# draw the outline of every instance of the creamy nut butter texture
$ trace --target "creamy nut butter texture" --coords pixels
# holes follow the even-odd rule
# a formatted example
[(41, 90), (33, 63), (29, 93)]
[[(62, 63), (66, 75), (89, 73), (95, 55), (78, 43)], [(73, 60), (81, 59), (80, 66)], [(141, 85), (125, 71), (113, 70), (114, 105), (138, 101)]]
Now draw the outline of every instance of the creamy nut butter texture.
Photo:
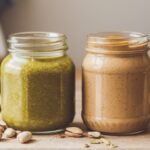
[(149, 101), (149, 80), (150, 76), (149, 72), (150, 68), (150, 61), (147, 53), (148, 51), (148, 37), (145, 35), (140, 33), (120, 32), (113, 33), (104, 33), (92, 34), (88, 36), (87, 46), (86, 49), (87, 53), (84, 59), (82, 67), (82, 76), (83, 80), (82, 83), (83, 99), (83, 103), (82, 116), (85, 123), (89, 129), (95, 130), (107, 133), (122, 134), (132, 134), (144, 131), (147, 128), (150, 116)]

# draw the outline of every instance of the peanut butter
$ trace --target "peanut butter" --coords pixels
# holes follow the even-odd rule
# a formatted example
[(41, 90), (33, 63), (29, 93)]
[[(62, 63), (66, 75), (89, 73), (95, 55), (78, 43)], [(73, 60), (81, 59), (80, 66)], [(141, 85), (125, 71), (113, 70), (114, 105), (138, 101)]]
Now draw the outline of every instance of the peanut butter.
[(102, 33), (88, 36), (87, 52), (86, 56), (83, 62), (82, 68), (83, 86), (83, 105), (82, 116), (84, 121), (88, 128), (106, 133), (121, 134), (132, 134), (144, 131), (148, 125), (150, 115), (149, 110), (149, 104), (148, 100), (149, 96), (149, 89), (148, 85), (149, 77), (149, 71), (150, 63), (147, 52), (148, 48), (148, 40), (146, 36), (142, 34), (138, 33), (128, 33), (125, 32), (121, 33)]

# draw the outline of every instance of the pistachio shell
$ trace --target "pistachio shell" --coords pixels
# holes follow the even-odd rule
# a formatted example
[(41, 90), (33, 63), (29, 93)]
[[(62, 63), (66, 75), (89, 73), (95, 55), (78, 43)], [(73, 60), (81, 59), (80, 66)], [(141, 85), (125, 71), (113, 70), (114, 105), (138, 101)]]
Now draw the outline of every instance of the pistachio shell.
[(71, 137), (82, 137), (83, 135), (82, 134), (78, 134), (66, 131), (65, 130), (65, 135)]
[(101, 137), (101, 133), (100, 132), (92, 131), (90, 132), (88, 132), (88, 136), (90, 137), (97, 138)]
[(65, 131), (68, 131), (72, 133), (79, 134), (83, 134), (83, 130), (77, 127), (69, 127), (65, 129), (67, 130)]
[(2, 126), (5, 130), (7, 127), (6, 123), (2, 120), (0, 120), (0, 126)]
[(32, 138), (32, 133), (28, 131), (24, 131), (24, 132), (19, 133), (17, 137), (18, 142), (23, 143), (21, 144), (29, 142)]
[(11, 128), (7, 128), (4, 133), (4, 135), (6, 138), (10, 138), (16, 136), (16, 131), (15, 130)]

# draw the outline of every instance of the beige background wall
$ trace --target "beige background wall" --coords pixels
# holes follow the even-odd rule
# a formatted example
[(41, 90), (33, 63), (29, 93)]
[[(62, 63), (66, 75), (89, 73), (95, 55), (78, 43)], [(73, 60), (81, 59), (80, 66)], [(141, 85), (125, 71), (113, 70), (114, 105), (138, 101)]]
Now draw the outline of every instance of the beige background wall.
[(13, 6), (6, 11), (3, 16), (1, 21), (2, 21), (3, 26), (6, 36), (11, 33), (16, 32), (32, 30), (55, 31), (64, 33), (68, 36), (68, 40), (70, 48), (69, 53), (74, 60), (77, 66), (80, 66), (84, 55), (85, 38), (87, 34), (91, 32), (119, 30), (130, 30), (142, 32), (146, 33), (150, 33), (150, 0), (15, 0)]

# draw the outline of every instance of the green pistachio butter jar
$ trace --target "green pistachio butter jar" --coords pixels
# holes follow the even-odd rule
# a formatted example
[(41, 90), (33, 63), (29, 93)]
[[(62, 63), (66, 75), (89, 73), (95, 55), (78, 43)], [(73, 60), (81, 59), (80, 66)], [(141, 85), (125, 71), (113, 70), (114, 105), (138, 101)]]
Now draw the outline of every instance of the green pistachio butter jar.
[(2, 93), (2, 117), (9, 127), (20, 130), (28, 130), (37, 133), (41, 133), (58, 132), (62, 130), (71, 123), (74, 117), (75, 111), (75, 104), (74, 100), (75, 92), (75, 67), (72, 61), (66, 52), (67, 48), (66, 37), (65, 35), (59, 33), (45, 32), (24, 32), (20, 33), (17, 33), (10, 36), (8, 41), (9, 43), (9, 50), (10, 54), (3, 60), (1, 70), (2, 81), (1, 85)]

